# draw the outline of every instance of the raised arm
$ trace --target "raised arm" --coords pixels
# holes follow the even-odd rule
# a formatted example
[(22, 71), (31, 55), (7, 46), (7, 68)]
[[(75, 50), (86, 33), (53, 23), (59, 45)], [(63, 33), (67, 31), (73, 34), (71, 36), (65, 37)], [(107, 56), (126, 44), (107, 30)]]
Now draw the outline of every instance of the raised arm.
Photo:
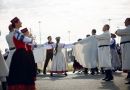
[(104, 33), (100, 35), (96, 35), (95, 38), (99, 40), (110, 39), (110, 35), (106, 33)]
[(55, 44), (47, 44), (49, 45), (43, 44), (44, 48), (47, 49), (51, 49), (55, 48)]
[(33, 40), (32, 43), (28, 43), (28, 45), (32, 46), (33, 48), (36, 44)]
[(88, 38), (86, 38), (82, 40), (75, 43), (75, 45), (78, 44), (85, 44), (88, 40), (89, 36)]
[(73, 48), (73, 44), (62, 44), (62, 48)]
[(130, 35), (130, 27), (126, 27), (125, 29), (120, 29), (115, 33), (120, 36), (125, 35)]
[(32, 40), (34, 39), (24, 36), (23, 33), (19, 32), (16, 28), (14, 31), (14, 36), (17, 40), (27, 43), (34, 41)]

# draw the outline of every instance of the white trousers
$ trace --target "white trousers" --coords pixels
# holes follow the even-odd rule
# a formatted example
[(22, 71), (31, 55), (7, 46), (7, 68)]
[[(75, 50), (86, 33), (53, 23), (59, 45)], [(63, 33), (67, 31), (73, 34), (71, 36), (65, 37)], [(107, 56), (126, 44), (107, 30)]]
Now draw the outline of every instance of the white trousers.
[(110, 70), (112, 68), (105, 68), (105, 70)]

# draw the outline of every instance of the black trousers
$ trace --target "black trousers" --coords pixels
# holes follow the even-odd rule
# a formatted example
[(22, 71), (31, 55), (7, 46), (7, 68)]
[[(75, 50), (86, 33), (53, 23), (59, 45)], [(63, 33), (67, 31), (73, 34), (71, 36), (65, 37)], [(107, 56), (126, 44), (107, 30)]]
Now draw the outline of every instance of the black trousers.
[(52, 62), (53, 54), (54, 53), (47, 53), (45, 62), (44, 66), (43, 73), (46, 73), (46, 68), (48, 65), (49, 60), (51, 59)]
[(83, 72), (88, 73), (88, 68), (85, 68), (85, 71)]

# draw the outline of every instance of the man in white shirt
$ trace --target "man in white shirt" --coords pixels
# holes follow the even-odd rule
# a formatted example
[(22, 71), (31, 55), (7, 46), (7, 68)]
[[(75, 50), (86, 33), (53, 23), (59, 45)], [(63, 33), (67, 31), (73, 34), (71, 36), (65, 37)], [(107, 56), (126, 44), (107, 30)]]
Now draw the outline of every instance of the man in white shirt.
[(91, 68), (92, 73), (90, 74), (94, 75), (95, 73), (95, 68), (98, 74), (98, 69), (95, 67), (97, 67), (98, 57), (98, 40), (94, 38), (95, 34), (96, 34), (96, 30), (94, 28), (92, 31), (92, 35), (76, 43), (75, 44), (73, 52), (74, 52), (74, 56), (75, 56), (77, 61), (79, 61), (79, 62), (85, 69), (84, 75), (85, 74), (89, 73), (88, 72), (88, 70), (87, 72), (88, 68)]
[[(124, 29), (120, 29), (115, 32), (118, 36), (121, 36), (121, 44), (120, 42), (121, 46), (122, 60), (122, 66), (123, 70), (127, 70), (129, 75), (130, 73), (130, 65), (129, 67), (130, 63), (130, 18), (127, 18), (124, 23), (125, 23), (126, 28)], [(125, 84), (130, 84), (130, 81), (127, 83)]]
[(100, 68), (104, 67), (105, 68), (106, 76), (104, 79), (101, 79), (107, 81), (113, 80), (113, 77), (111, 69), (111, 60), (110, 49), (109, 44), (110, 46), (110, 40), (111, 36), (109, 30), (110, 26), (106, 24), (105, 26), (104, 24), (103, 31), (104, 33), (103, 34), (94, 36), (98, 41), (99, 39), (98, 44), (98, 63), (99, 67), (102, 67)]
[(14, 28), (12, 28), (12, 24), (10, 25), (9, 26), (9, 31), (10, 31), (8, 35), (6, 35), (6, 40), (8, 44), (10, 52), (9, 50), (9, 54), (8, 57), (6, 61), (8, 68), (10, 68), (10, 65), (12, 57), (16, 49), (15, 48), (14, 42), (13, 42)]
[[(46, 52), (46, 59), (44, 65), (43, 74), (46, 74), (46, 68), (48, 65), (50, 58), (52, 62), (53, 54), (53, 49), (48, 49)], [(50, 36), (48, 36), (47, 40), (48, 38), (48, 42), (45, 43), (45, 45), (52, 44), (55, 42), (52, 42), (52, 37)]]

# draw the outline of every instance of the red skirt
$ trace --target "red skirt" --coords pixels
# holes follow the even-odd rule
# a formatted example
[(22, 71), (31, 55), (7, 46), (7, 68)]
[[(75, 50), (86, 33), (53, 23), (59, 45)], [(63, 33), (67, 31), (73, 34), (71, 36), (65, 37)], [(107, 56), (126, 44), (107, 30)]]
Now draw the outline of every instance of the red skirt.
[(82, 69), (83, 68), (82, 65), (80, 65), (75, 59), (74, 61), (73, 68), (76, 69)]

